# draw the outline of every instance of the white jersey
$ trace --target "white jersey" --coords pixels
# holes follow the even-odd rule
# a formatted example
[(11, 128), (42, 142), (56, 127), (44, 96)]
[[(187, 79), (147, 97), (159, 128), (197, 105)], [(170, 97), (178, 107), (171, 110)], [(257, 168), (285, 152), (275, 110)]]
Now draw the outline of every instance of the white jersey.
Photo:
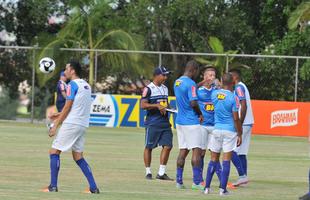
[(91, 105), (92, 101), (91, 96), (91, 88), (90, 86), (85, 80), (81, 79), (76, 79), (69, 82), (67, 89), (67, 100), (73, 100), (73, 104), (69, 113), (63, 123), (77, 124), (82, 126), (87, 127), (89, 126), (89, 122)]
[[(235, 92), (239, 99), (240, 100), (246, 100), (247, 109), (245, 118), (243, 124), (244, 125), (250, 125), (254, 124), (254, 120), (251, 103), (251, 100), (249, 92), (245, 84), (241, 82), (240, 82), (236, 85), (235, 90)], [(239, 112), (239, 117), (240, 115), (240, 111), (241, 107), (240, 105)]]

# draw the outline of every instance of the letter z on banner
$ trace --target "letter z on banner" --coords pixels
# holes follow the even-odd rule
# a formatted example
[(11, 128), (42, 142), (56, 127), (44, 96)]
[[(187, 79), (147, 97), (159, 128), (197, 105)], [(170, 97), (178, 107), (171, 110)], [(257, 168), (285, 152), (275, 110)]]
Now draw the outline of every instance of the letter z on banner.
[(298, 108), (291, 110), (281, 110), (275, 111), (271, 113), (271, 128), (273, 128), (283, 126), (285, 127), (297, 125), (298, 123)]

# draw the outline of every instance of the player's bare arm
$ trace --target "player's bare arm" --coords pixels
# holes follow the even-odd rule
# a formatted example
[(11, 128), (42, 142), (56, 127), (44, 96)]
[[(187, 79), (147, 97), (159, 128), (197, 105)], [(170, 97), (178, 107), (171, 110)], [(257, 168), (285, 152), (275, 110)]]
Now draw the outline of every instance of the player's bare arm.
[(242, 128), (241, 121), (240, 121), (238, 112), (233, 112), (234, 125), (237, 132), (237, 138), (238, 136), (237, 142), (237, 146), (240, 146), (242, 142)]
[(154, 109), (158, 109), (161, 113), (162, 114), (164, 115), (166, 112), (165, 107), (159, 104), (153, 104), (147, 103), (149, 102), (145, 99), (142, 99), (141, 102), (141, 108), (144, 109), (149, 110)]
[(73, 100), (67, 100), (65, 105), (62, 111), (54, 122), (54, 126), (50, 129), (49, 134), (50, 137), (53, 137), (56, 133), (56, 131), (58, 127), (65, 119), (69, 113), (71, 109), (73, 102)]
[(243, 123), (246, 115), (247, 109), (247, 107), (246, 100), (241, 100), (240, 102), (241, 110), (241, 114), (240, 119), (242, 125)]
[(191, 104), (191, 106), (196, 113), (198, 114), (200, 122), (201, 124), (203, 121), (203, 116), (198, 104), (199, 103), (195, 100), (190, 102)]

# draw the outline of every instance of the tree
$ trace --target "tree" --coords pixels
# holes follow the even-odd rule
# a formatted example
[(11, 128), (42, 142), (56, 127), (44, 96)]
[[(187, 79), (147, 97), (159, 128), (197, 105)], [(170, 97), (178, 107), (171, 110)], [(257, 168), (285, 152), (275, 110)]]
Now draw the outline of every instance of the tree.
[(310, 20), (310, 2), (308, 1), (309, 2), (304, 2), (299, 5), (290, 15), (290, 16), (288, 20), (288, 26), (290, 30), (296, 29), (299, 25), (299, 31), (303, 31), (308, 24), (308, 23)]
[[(113, 8), (105, 1), (99, 1), (91, 0), (89, 1), (79, 1), (79, 3), (73, 4), (74, 8), (69, 16), (67, 21), (55, 39), (48, 43), (40, 53), (39, 57), (55, 53), (60, 47), (81, 48), (89, 49), (89, 52), (82, 52), (80, 56), (84, 57), (88, 55), (89, 61), (89, 82), (93, 87), (94, 63), (95, 53), (92, 49), (114, 49), (137, 50), (139, 49), (137, 43), (131, 35), (121, 29), (111, 30), (111, 21), (107, 20), (113, 15)], [(105, 58), (104, 62), (119, 71), (128, 71), (139, 74), (142, 74), (146, 71), (133, 63), (137, 62), (140, 58), (137, 54), (101, 53), (100, 56)], [(40, 85), (41, 85), (52, 76), (40, 79)]]

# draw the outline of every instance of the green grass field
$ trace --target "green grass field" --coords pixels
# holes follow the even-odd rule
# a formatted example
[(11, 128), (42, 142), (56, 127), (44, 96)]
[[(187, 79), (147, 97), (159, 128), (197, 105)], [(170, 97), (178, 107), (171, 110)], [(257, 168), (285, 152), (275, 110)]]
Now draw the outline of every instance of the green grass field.
[[(48, 138), (45, 126), (41, 124), (34, 125), (19, 123), (0, 122), (0, 200), (21, 199), (57, 199), (61, 200), (70, 199), (144, 199), (167, 199), (171, 200), (178, 199), (223, 199), (218, 194), (218, 182), (216, 176), (213, 181), (213, 194), (205, 196), (199, 192), (188, 189), (184, 190), (176, 190), (174, 182), (165, 182), (156, 180), (148, 181), (143, 178), (145, 172), (142, 155), (144, 146), (144, 130), (133, 128), (117, 128), (119, 129), (95, 127), (88, 129), (85, 148), (85, 157), (91, 166), (97, 182), (101, 191), (99, 195), (82, 194), (83, 190), (87, 187), (87, 183), (80, 170), (72, 159), (70, 153), (63, 153), (61, 157), (61, 167), (59, 177), (59, 193), (43, 193), (39, 190), (49, 184), (49, 160), (48, 153), (52, 140)], [(274, 137), (266, 136), (253, 136), (249, 158), (249, 170), (250, 184), (246, 187), (241, 188), (232, 191), (232, 195), (226, 198), (239, 200), (246, 199), (271, 199), (292, 200), (303, 194), (308, 188), (308, 171), (309, 167), (308, 148), (307, 138)], [(175, 147), (172, 151), (168, 165), (168, 175), (175, 177), (175, 170), (176, 156), (178, 152), (176, 137), (174, 137)], [(185, 166), (184, 181), (186, 186), (191, 187), (191, 168), (189, 157)], [(154, 176), (158, 169), (159, 148), (153, 151), (152, 171)], [(234, 181), (237, 177), (235, 170), (232, 166), (230, 180)], [(211, 158), (207, 155), (206, 162)]]

